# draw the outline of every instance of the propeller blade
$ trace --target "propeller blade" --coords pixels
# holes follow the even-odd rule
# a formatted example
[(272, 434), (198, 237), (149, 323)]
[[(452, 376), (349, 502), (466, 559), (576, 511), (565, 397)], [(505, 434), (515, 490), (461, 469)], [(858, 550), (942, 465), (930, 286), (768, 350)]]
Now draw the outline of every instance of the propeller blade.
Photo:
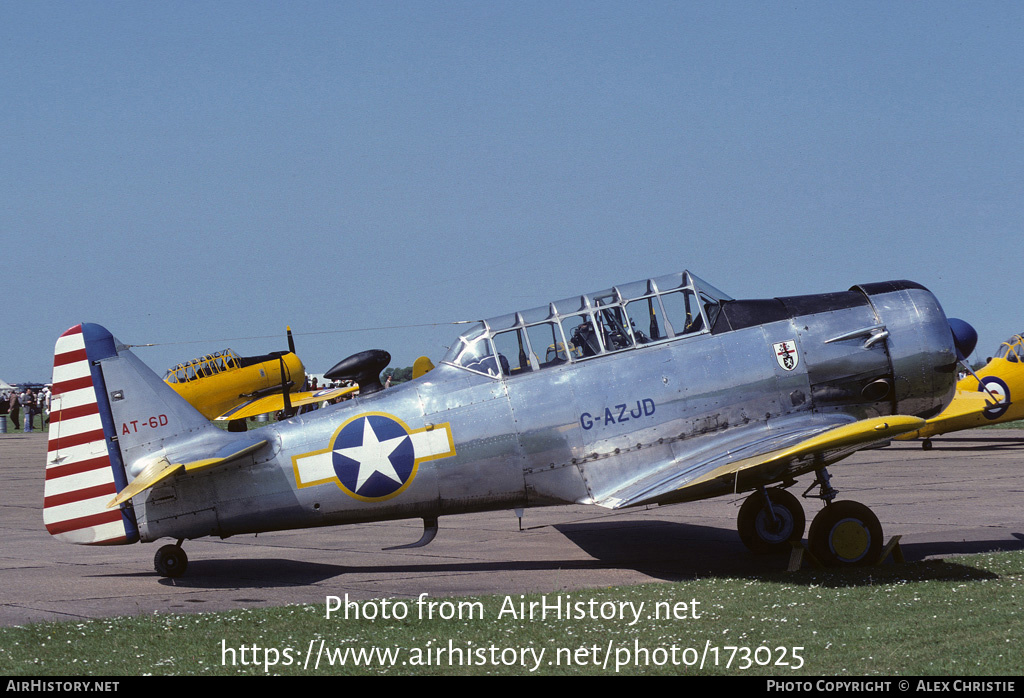
[(284, 405), (283, 414), (286, 419), (294, 415), (295, 411), (292, 406), (289, 392), (287, 376), (285, 375), (286, 369), (283, 358), (279, 357), (282, 386), (282, 390)]
[[(295, 344), (290, 326), (286, 326), (288, 345), (289, 353), (296, 355)], [(309, 386), (309, 377), (304, 373), (300, 388), (301, 392), (307, 390)]]

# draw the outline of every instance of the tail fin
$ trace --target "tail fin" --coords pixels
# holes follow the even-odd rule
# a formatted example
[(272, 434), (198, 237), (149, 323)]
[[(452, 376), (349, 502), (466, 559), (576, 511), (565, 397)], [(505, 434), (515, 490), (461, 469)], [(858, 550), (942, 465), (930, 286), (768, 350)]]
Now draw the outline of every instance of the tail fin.
[(215, 428), (100, 325), (84, 323), (68, 330), (57, 341), (55, 350), (46, 476), (44, 491), (44, 522), (48, 531), (62, 541), (80, 544), (109, 545), (133, 543), (140, 539), (138, 525), (130, 502), (118, 508), (107, 508), (108, 502), (129, 484), (124, 466), (160, 449), (165, 438), (184, 432)]
[(132, 509), (107, 509), (105, 504), (128, 483), (117, 446), (113, 441), (114, 431), (108, 400), (97, 361), (117, 355), (113, 337), (100, 326), (84, 324), (70, 329), (59, 338), (55, 348), (46, 478), (44, 493), (44, 522), (48, 531), (62, 541), (83, 544), (124, 544), (138, 541), (138, 528)]

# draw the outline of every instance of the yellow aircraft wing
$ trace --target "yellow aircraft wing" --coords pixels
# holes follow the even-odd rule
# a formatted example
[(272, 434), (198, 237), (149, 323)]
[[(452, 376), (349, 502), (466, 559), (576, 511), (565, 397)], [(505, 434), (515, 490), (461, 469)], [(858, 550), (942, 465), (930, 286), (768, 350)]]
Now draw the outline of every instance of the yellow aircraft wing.
[(184, 472), (192, 472), (205, 468), (215, 467), (235, 460), (256, 451), (267, 443), (264, 439), (255, 443), (248, 444), (239, 450), (233, 450), (238, 444), (234, 444), (229, 448), (233, 451), (225, 456), (208, 458), (188, 462), (172, 463), (166, 456), (152, 463), (141, 471), (116, 497), (107, 504), (107, 508), (118, 506), (169, 477)]
[(693, 480), (689, 485), (697, 485), (707, 481), (725, 476), (730, 477), (741, 472), (757, 468), (769, 469), (775, 466), (783, 465), (812, 456), (823, 455), (829, 452), (840, 452), (856, 446), (867, 445), (878, 441), (889, 440), (895, 436), (924, 425), (926, 421), (917, 417), (901, 416), (891, 416), (864, 420), (832, 429), (824, 433), (805, 440), (795, 446), (755, 457), (746, 458), (723, 465)]
[(924, 427), (926, 420), (912, 416), (892, 415), (837, 425), (796, 425), (788, 432), (775, 434), (769, 442), (760, 436), (746, 444), (731, 444), (724, 454), (714, 455), (698, 463), (684, 463), (678, 460), (663, 463), (643, 478), (613, 492), (605, 493), (596, 503), (613, 509), (649, 504), (667, 504), (698, 499), (723, 493), (724, 488), (741, 491), (823, 467), (869, 446), (889, 441), (895, 436)]
[(950, 404), (939, 417), (928, 420), (929, 424), (940, 421), (945, 419), (975, 414), (995, 404), (993, 400), (987, 393), (979, 391), (958, 391)]
[(944, 411), (936, 417), (929, 419), (923, 428), (893, 438), (900, 440), (910, 440), (922, 437), (928, 437), (954, 431), (981, 426), (993, 422), (983, 416), (984, 410), (993, 406), (994, 402), (987, 393), (978, 391), (961, 391), (956, 392), (954, 399)]
[[(279, 393), (253, 399), (228, 411), (217, 417), (215, 421), (226, 421), (251, 417), (280, 411), (285, 408), (284, 395)], [(300, 392), (289, 395), (289, 401), (292, 407), (297, 407), (335, 399), (358, 391), (358, 386), (351, 386), (342, 388), (330, 388), (321, 390)]]

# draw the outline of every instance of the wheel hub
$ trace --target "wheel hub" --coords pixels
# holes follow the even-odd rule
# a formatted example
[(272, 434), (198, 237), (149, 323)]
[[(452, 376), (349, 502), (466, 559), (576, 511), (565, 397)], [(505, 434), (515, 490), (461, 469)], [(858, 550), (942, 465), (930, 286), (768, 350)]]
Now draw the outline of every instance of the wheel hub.
[(860, 521), (853, 519), (844, 519), (833, 527), (830, 538), (830, 546), (835, 554), (844, 560), (855, 561), (862, 557), (870, 547), (871, 537), (869, 532)]
[(756, 519), (756, 529), (759, 536), (764, 540), (770, 542), (787, 541), (794, 527), (793, 517), (789, 511), (781, 507), (774, 507), (775, 518), (766, 510), (761, 510)]

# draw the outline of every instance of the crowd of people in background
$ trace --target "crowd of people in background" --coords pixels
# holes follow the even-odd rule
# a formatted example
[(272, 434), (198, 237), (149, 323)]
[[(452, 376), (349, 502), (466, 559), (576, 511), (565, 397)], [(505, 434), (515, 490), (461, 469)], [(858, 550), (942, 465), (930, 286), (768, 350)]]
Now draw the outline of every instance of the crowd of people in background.
[(6, 415), (15, 430), (22, 429), (26, 433), (33, 431), (35, 424), (35, 416), (41, 416), (40, 428), (45, 429), (49, 420), (51, 401), (51, 394), (48, 385), (36, 391), (31, 388), (15, 388), (0, 395), (0, 415)]
[[(39, 427), (44, 431), (48, 425), (51, 405), (51, 393), (48, 385), (35, 390), (30, 387), (3, 391), (0, 395), (0, 415), (5, 415), (10, 425), (16, 430), (22, 430), (27, 434), (35, 429), (35, 417), (41, 416)], [(316, 377), (312, 377), (310, 389), (314, 391), (331, 387), (340, 387), (351, 384), (351, 381), (327, 381), (319, 385)], [(324, 402), (324, 406), (349, 399), (354, 396), (350, 394)], [(384, 388), (393, 386), (391, 373), (385, 375)], [(395, 382), (405, 382), (400, 379)]]

